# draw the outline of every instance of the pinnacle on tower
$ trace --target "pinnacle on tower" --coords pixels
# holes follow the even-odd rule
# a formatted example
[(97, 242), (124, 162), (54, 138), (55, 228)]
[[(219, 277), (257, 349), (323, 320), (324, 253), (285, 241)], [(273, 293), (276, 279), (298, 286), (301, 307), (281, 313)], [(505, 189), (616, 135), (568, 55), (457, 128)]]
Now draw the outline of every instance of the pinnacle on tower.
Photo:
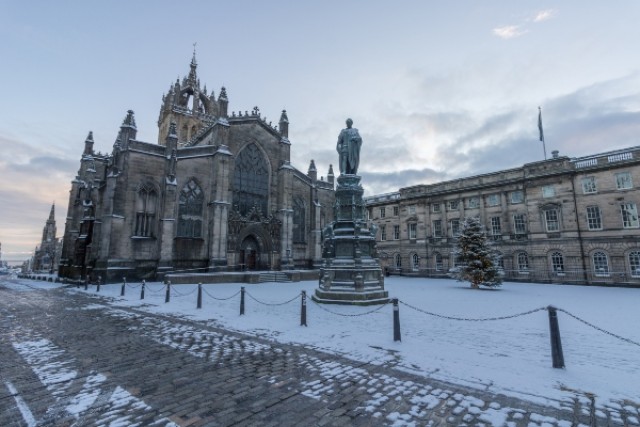
[(165, 144), (168, 150), (171, 150), (177, 148), (178, 139), (177, 130), (177, 126), (176, 122), (171, 122), (170, 124), (168, 133), (165, 142)]
[(228, 99), (226, 89), (224, 86), (222, 86), (218, 100), (219, 114), (220, 117), (227, 117), (228, 115)]
[(308, 177), (315, 181), (316, 179), (317, 181), (317, 171), (314, 160), (312, 159), (310, 162), (309, 168), (307, 174)]
[(120, 128), (120, 136), (122, 140), (123, 146), (126, 149), (130, 140), (136, 140), (137, 130), (133, 110), (128, 110), (127, 115), (124, 120)]
[(93, 146), (94, 144), (93, 135), (92, 131), (88, 131), (90, 132), (85, 140), (85, 146), (84, 150), (83, 155), (92, 155), (93, 153)]
[(333, 169), (332, 164), (330, 164), (329, 169), (327, 176), (327, 181), (331, 184), (333, 185), (335, 181), (335, 177)]
[(122, 127), (130, 127), (137, 130), (137, 129), (134, 116), (134, 111), (132, 110), (127, 110), (127, 115), (123, 121), (121, 128)]
[(286, 110), (282, 110), (282, 113), (279, 122), (279, 130), (282, 136), (286, 138), (288, 138), (288, 131), (289, 121), (287, 115)]

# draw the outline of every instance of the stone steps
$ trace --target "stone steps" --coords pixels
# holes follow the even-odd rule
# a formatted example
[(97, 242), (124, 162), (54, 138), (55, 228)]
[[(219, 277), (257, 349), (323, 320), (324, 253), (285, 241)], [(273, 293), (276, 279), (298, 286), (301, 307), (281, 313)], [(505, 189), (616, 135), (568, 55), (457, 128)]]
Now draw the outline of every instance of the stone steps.
[(258, 280), (259, 283), (272, 282), (291, 282), (290, 277), (286, 273), (280, 272), (260, 272)]

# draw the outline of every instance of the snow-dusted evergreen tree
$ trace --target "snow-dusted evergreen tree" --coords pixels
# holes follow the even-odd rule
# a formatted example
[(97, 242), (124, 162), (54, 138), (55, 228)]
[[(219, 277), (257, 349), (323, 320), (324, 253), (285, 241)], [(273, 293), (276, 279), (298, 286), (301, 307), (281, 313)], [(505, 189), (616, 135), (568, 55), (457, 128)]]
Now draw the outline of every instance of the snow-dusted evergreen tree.
[(472, 288), (479, 288), (480, 285), (491, 287), (497, 287), (501, 285), (502, 281), (502, 272), (499, 266), (499, 260), (497, 252), (490, 247), (486, 234), (478, 218), (466, 218), (463, 222), (460, 235), (458, 237), (457, 248), (454, 254), (456, 258), (456, 266), (450, 270), (450, 275), (460, 281), (466, 281), (470, 282)]

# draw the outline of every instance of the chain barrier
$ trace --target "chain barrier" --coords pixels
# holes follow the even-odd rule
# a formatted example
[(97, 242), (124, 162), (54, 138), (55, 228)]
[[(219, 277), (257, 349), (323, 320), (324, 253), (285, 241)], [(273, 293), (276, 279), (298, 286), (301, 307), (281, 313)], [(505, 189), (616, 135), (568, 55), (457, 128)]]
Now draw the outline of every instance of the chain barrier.
[(464, 321), (489, 321), (502, 320), (514, 318), (528, 315), (536, 312), (543, 311), (547, 310), (547, 307), (543, 307), (534, 309), (529, 311), (506, 316), (485, 318), (468, 318), (449, 316), (434, 313), (423, 310), (402, 301), (398, 302), (416, 311), (432, 316), (451, 320)]
[(640, 343), (613, 333), (592, 324), (585, 320), (580, 318), (565, 310), (560, 308), (556, 308), (556, 310), (564, 313), (578, 321), (596, 330), (625, 342), (638, 346), (640, 346)]
[(177, 291), (176, 292), (175, 286), (172, 286), (172, 294), (178, 297), (180, 297), (189, 296), (193, 294), (197, 291), (197, 287), (192, 290), (191, 292), (181, 293)]
[(126, 286), (133, 289), (140, 288), (138, 287), (142, 286), (141, 284), (135, 285), (129, 284), (131, 283), (126, 283)]
[(381, 305), (374, 309), (367, 312), (355, 314), (350, 314), (338, 313), (330, 310), (324, 307), (320, 304), (311, 298), (311, 300), (316, 306), (329, 313), (332, 314), (339, 316), (346, 317), (357, 317), (366, 315), (371, 314), (380, 310), (392, 302), (388, 301), (387, 303)]
[(236, 292), (235, 294), (229, 297), (225, 298), (219, 298), (212, 295), (203, 287), (202, 290), (206, 295), (215, 300), (221, 301), (228, 300), (229, 300), (235, 297), (240, 294), (241, 291)]
[(153, 290), (149, 284), (147, 283), (145, 286), (145, 291), (149, 292), (153, 294), (158, 294), (163, 292), (166, 287), (166, 284), (164, 284), (157, 290)]
[(300, 294), (297, 295), (291, 299), (287, 301), (280, 303), (267, 303), (259, 300), (254, 297), (247, 291), (245, 291), (246, 296), (247, 295), (253, 300), (260, 304), (268, 306), (279, 306), (287, 304), (299, 298)]

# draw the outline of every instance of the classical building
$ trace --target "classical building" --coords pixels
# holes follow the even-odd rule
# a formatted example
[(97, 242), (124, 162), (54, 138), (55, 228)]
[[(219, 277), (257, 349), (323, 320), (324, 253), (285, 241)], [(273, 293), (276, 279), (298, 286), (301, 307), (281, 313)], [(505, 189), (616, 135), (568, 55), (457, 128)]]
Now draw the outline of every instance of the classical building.
[(139, 141), (133, 110), (127, 113), (111, 151), (107, 154), (95, 153), (92, 132), (86, 139), (78, 173), (71, 186), (60, 270), (60, 276), (72, 278), (101, 277), (108, 282), (128, 278), (158, 278), (166, 273), (180, 271), (213, 271), (302, 268), (318, 266), (321, 260), (321, 231), (325, 223), (333, 222), (334, 176), (330, 166), (326, 181), (319, 178), (313, 159), (306, 175), (290, 164), (289, 120), (284, 110), (276, 127), (263, 117), (257, 107), (245, 112), (230, 112), (227, 91), (223, 86), (217, 97), (199, 83), (195, 53), (187, 76), (171, 84), (163, 98), (158, 121), (159, 132), (157, 144)]
[(607, 152), (579, 158), (563, 157), (554, 152), (551, 159), (527, 164), (517, 168), (428, 185), (419, 185), (400, 189), (396, 192), (366, 198), (369, 220), (378, 226), (378, 248), (383, 266), (391, 272), (429, 276), (445, 276), (456, 261), (453, 252), (463, 218), (471, 216), (479, 217), (501, 256), (507, 280), (554, 282), (611, 283), (640, 284), (640, 222), (638, 218), (638, 204), (640, 200), (640, 146), (627, 149)]
[(43, 229), (42, 238), (40, 243), (35, 249), (31, 265), (31, 269), (35, 272), (43, 272), (52, 273), (56, 271), (59, 263), (61, 251), (59, 240), (56, 236), (57, 231), (55, 217), (55, 204), (52, 204), (49, 216)]

